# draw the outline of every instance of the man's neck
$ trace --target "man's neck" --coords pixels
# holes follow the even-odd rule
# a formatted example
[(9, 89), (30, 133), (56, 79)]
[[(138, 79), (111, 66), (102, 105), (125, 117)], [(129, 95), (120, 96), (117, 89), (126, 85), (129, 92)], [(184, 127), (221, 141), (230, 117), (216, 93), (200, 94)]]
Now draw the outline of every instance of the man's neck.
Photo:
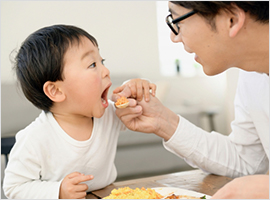
[(243, 51), (243, 58), (239, 60), (241, 60), (241, 68), (247, 71), (256, 71), (256, 72), (269, 74), (269, 24), (261, 24), (257, 22), (252, 21), (247, 27), (246, 34), (246, 36), (242, 36), (246, 39), (245, 41), (245, 45), (241, 47), (240, 47), (239, 51)]

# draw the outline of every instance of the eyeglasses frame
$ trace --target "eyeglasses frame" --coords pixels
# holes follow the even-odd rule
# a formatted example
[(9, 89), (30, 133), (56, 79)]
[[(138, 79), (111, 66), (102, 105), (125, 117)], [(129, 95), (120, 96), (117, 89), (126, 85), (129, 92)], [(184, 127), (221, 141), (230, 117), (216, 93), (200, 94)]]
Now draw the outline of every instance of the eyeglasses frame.
[[(166, 22), (167, 24), (175, 35), (178, 35), (180, 29), (178, 25), (175, 23), (177, 23), (195, 14), (197, 11), (192, 10), (192, 11), (184, 15), (172, 20), (170, 23), (168, 19), (170, 16), (172, 19), (172, 14), (169, 14), (166, 18)], [(176, 24), (177, 29), (178, 27), (178, 32), (176, 32), (176, 30), (172, 27), (171, 23)]]

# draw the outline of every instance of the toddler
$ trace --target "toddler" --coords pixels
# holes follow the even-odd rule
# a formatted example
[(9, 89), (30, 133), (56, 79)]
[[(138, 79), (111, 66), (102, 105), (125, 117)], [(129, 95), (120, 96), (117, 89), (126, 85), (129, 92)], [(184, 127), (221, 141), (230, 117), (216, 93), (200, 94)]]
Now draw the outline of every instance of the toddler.
[[(55, 25), (38, 30), (30, 35), (23, 43), (17, 55), (15, 68), (17, 77), (26, 98), (43, 112), (27, 127), (16, 134), (16, 142), (10, 153), (9, 160), (5, 173), (3, 187), (5, 194), (8, 198), (31, 199), (84, 198), (87, 192), (105, 187), (115, 181), (117, 174), (114, 162), (119, 131), (126, 129), (115, 113), (115, 107), (112, 101), (108, 100), (107, 96), (111, 83), (109, 70), (104, 65), (104, 60), (100, 55), (96, 39), (85, 31), (75, 26), (61, 25)], [(156, 86), (148, 81), (140, 79), (132, 79), (123, 86), (138, 98), (149, 95), (151, 89), (155, 92)]]

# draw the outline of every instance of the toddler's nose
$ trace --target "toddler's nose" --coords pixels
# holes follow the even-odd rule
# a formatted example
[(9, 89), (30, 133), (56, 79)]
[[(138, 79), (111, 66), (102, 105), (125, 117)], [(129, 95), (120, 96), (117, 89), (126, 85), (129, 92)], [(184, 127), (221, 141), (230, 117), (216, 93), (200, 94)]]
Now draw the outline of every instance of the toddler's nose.
[(110, 76), (110, 72), (108, 68), (106, 68), (103, 64), (103, 77)]

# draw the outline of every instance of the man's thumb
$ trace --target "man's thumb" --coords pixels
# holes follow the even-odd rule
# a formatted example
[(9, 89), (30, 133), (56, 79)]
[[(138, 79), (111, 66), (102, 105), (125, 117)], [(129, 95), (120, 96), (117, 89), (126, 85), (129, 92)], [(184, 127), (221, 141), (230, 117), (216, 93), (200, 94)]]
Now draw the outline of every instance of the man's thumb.
[(115, 102), (120, 98), (122, 97), (118, 94), (120, 93), (116, 94), (112, 94), (111, 99), (114, 103)]

